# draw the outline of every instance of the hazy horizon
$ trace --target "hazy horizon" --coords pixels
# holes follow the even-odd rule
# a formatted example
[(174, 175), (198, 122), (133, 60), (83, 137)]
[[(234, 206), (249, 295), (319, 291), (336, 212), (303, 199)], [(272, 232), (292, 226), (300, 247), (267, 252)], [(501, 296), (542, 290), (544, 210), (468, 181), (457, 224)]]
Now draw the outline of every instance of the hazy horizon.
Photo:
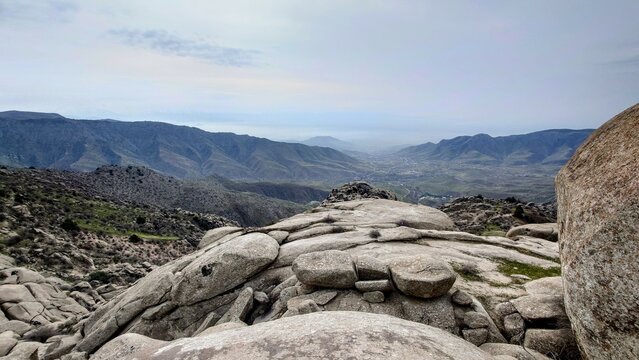
[(0, 0), (0, 34), (5, 40), (4, 53), (0, 60), (0, 86), (9, 90), (0, 93), (0, 109), (52, 112), (79, 119), (112, 118), (125, 121), (160, 121), (218, 131), (253, 135), (281, 141), (327, 136), (353, 142), (369, 142), (385, 146), (423, 143), (463, 135), (485, 133), (495, 136), (527, 133), (552, 128), (593, 129), (636, 102), (639, 88), (639, 25), (634, 19), (639, 3), (631, 1), (597, 2), (552, 2), (516, 3), (496, 1), (479, 3), (467, 1), (441, 3), (426, 1), (329, 1), (311, 5), (293, 1), (256, 2), (246, 1), (187, 1), (176, 4), (164, 1), (75, 1), (71, 0), (15, 1)]

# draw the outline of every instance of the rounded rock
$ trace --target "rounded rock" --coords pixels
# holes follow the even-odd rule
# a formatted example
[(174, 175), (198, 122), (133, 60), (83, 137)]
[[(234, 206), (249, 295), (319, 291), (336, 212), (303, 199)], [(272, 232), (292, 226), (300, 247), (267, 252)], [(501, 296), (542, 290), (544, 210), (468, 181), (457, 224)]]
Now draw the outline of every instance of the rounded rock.
[(445, 295), (455, 282), (456, 278), (456, 273), (445, 263), (429, 257), (416, 255), (392, 260), (389, 265), (392, 278), (397, 288), (404, 294), (424, 298), (433, 298)]

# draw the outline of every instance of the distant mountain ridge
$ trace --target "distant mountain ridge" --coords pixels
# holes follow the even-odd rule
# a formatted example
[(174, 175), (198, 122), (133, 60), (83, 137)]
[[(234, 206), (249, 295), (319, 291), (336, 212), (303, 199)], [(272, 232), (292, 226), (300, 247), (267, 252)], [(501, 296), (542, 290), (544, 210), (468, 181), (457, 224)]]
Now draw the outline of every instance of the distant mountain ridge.
[(127, 122), (111, 120), (79, 120), (69, 119), (57, 114), (13, 111), (0, 112), (0, 164), (12, 166), (66, 169), (89, 171), (103, 165), (126, 165), (145, 166), (165, 174), (181, 178), (193, 178), (211, 175), (218, 175), (237, 180), (286, 181), (320, 180), (345, 181), (354, 178), (363, 165), (360, 161), (331, 148), (277, 142), (266, 139), (230, 133), (213, 133), (190, 127), (157, 122)]
[(462, 136), (440, 141), (439, 143), (427, 143), (402, 149), (394, 155), (404, 157), (417, 161), (439, 160), (446, 161), (456, 161), (494, 165), (516, 165), (539, 164), (560, 165), (564, 164), (591, 133), (593, 129), (574, 130), (566, 129), (552, 129), (527, 134), (493, 137), (486, 134), (479, 134), (472, 136)]
[(327, 147), (335, 149), (341, 151), (351, 151), (356, 149), (355, 145), (349, 142), (330, 136), (317, 136), (304, 140), (299, 143), (310, 146), (314, 146)]

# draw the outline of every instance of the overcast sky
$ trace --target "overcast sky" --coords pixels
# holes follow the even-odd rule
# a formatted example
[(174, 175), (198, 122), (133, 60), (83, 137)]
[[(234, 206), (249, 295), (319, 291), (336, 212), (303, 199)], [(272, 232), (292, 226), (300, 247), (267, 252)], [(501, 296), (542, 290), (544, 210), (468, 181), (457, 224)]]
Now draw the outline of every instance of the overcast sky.
[(496, 135), (521, 133), (550, 128), (594, 128), (639, 100), (639, 1), (476, 1), (376, 0), (268, 1), (56, 0), (0, 0), (0, 111), (10, 109), (55, 112), (74, 118), (113, 118), (123, 120), (156, 120), (195, 126), (211, 131), (229, 131), (279, 139), (300, 139), (320, 135), (385, 144), (419, 143), (481, 132)]

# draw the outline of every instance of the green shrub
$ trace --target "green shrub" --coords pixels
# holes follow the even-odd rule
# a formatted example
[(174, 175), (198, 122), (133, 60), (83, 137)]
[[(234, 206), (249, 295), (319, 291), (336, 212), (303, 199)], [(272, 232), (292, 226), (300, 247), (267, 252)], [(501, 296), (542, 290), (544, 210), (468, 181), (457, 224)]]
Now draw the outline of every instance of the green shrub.
[(76, 222), (69, 218), (67, 218), (61, 223), (60, 227), (64, 230), (69, 232), (74, 231), (79, 231), (80, 229)]
[(131, 234), (129, 238), (129, 242), (134, 243), (139, 243), (143, 242), (143, 239), (139, 236), (136, 234)]
[(375, 239), (376, 239), (382, 236), (379, 230), (375, 229), (373, 230), (371, 230), (368, 235), (372, 238)]
[(146, 222), (146, 218), (142, 216), (138, 216), (136, 219), (136, 223), (140, 225), (145, 224)]

